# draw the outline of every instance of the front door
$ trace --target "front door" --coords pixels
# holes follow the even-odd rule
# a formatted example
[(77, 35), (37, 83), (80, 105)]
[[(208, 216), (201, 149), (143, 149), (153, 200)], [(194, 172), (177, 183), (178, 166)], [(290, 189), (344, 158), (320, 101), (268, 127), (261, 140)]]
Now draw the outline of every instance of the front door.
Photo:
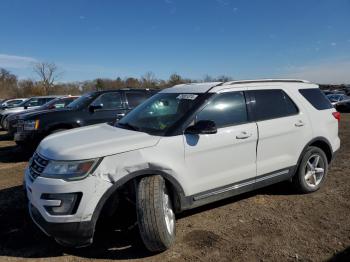
[(118, 114), (125, 114), (126, 110), (124, 105), (122, 101), (122, 94), (119, 92), (110, 92), (106, 93), (103, 93), (92, 102), (91, 105), (96, 106), (100, 106), (101, 108), (92, 111), (90, 110), (87, 112), (89, 115), (86, 122), (90, 125), (93, 124), (101, 123), (114, 122), (118, 118)]
[(215, 122), (218, 130), (216, 134), (200, 135), (185, 134), (184, 140), (185, 146), (185, 161), (191, 183), (190, 188), (191, 194), (197, 194), (209, 190), (214, 190), (224, 186), (245, 181), (254, 181), (256, 174), (256, 157), (257, 135), (257, 128), (256, 123), (249, 123), (244, 92), (242, 91), (225, 91), (225, 92), (215, 95), (203, 110), (197, 114), (195, 121), (202, 120), (210, 120)]

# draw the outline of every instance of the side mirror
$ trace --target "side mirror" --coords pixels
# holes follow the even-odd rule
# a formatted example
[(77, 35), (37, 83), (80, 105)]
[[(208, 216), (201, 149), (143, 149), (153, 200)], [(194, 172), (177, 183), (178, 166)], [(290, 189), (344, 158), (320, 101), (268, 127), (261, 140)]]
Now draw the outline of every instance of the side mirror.
[(103, 104), (100, 104), (96, 105), (91, 105), (89, 106), (89, 110), (90, 112), (94, 112), (103, 108)]
[(193, 125), (188, 127), (185, 131), (185, 134), (213, 134), (217, 133), (217, 128), (215, 122), (210, 120), (201, 120), (199, 121)]

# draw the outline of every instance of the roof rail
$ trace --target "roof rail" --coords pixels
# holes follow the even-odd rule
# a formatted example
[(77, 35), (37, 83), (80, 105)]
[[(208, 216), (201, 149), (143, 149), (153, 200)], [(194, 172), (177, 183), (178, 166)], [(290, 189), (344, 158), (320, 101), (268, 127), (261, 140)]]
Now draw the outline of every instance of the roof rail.
[(222, 85), (242, 84), (249, 83), (263, 83), (278, 82), (282, 82), (299, 83), (312, 83), (306, 80), (292, 79), (259, 79), (257, 80), (241, 80), (226, 82)]

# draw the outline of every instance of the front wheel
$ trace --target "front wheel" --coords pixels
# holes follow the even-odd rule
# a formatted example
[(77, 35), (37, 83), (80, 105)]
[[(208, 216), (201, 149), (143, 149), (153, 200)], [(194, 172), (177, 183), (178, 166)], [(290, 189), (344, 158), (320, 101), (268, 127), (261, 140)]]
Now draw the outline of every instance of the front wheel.
[(310, 193), (318, 190), (324, 182), (328, 171), (328, 161), (324, 151), (317, 147), (310, 146), (306, 151), (303, 156), (299, 166), (297, 172), (293, 178), (293, 182), (295, 186), (300, 192), (305, 193)]
[(160, 252), (166, 250), (175, 242), (175, 216), (171, 198), (168, 189), (164, 180), (160, 175), (142, 178), (138, 186), (137, 192), (136, 205), (138, 223), (141, 237), (147, 249), (153, 252)]

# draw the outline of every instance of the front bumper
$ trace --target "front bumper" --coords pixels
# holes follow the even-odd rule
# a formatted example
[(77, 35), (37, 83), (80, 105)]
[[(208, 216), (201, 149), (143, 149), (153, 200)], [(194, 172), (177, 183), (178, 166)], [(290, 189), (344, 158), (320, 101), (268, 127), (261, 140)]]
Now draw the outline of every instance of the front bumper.
[(57, 242), (65, 246), (77, 247), (81, 247), (86, 246), (91, 244), (93, 240), (95, 225), (92, 221), (77, 222), (63, 223), (51, 223), (46, 221), (40, 213), (38, 209), (33, 206), (34, 205), (29, 204), (29, 212), (31, 217), (33, 221), (46, 235), (54, 237)]
[[(25, 172), (24, 183), (28, 201), (28, 206), (30, 215), (33, 221), (45, 234), (54, 238), (59, 243), (66, 246), (82, 247), (92, 243), (96, 223), (99, 213), (98, 205), (103, 195), (112, 185), (111, 183), (91, 175), (84, 179), (79, 181), (74, 181), (68, 182), (63, 180), (38, 177), (34, 179), (30, 175), (28, 167)], [(63, 194), (81, 191), (82, 195), (78, 208), (74, 214), (66, 215), (53, 215), (47, 212), (44, 206), (57, 206), (57, 200), (48, 200), (42, 198), (43, 194)]]
[(18, 131), (14, 133), (14, 139), (16, 142), (31, 143), (37, 143), (42, 139), (42, 135), (39, 132), (35, 131), (24, 131), (18, 132)]
[(17, 119), (13, 119), (15, 120), (8, 120), (8, 125), (7, 130), (10, 135), (14, 135), (17, 131)]

